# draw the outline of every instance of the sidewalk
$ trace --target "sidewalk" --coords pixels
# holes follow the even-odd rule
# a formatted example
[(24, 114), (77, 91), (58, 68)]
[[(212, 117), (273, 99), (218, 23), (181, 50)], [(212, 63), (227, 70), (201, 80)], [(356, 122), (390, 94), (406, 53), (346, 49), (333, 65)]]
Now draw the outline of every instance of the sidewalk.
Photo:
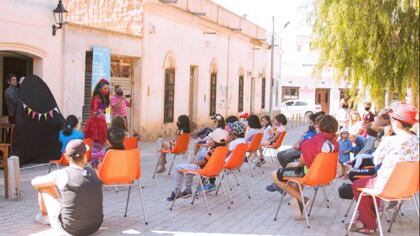
[[(271, 182), (270, 173), (275, 169), (275, 165), (269, 162), (263, 166), (264, 175), (259, 168), (255, 178), (250, 177), (247, 166), (245, 177), (252, 198), (248, 199), (242, 186), (233, 186), (232, 196), (234, 201), (232, 209), (228, 210), (222, 194), (218, 196), (211, 194), (208, 199), (212, 217), (207, 214), (205, 203), (201, 196), (192, 207), (190, 203), (191, 198), (177, 201), (173, 211), (169, 211), (170, 203), (165, 200), (170, 194), (172, 187), (172, 178), (166, 174), (159, 175), (153, 180), (152, 176), (157, 156), (157, 147), (155, 143), (141, 143), (143, 190), (146, 208), (149, 219), (149, 225), (145, 225), (141, 208), (138, 190), (132, 191), (127, 219), (123, 217), (128, 188), (120, 187), (116, 193), (113, 187), (104, 189), (104, 222), (101, 229), (94, 235), (123, 235), (130, 234), (155, 235), (252, 235), (345, 235), (344, 225), (341, 220), (330, 189), (327, 189), (331, 207), (327, 209), (320, 195), (318, 195), (310, 218), (311, 228), (307, 230), (305, 220), (297, 221), (291, 219), (291, 208), (284, 203), (276, 222), (272, 220), (281, 196), (277, 193), (270, 193), (265, 190), (265, 186)], [(4, 200), (2, 172), (0, 170), (0, 235), (48, 235), (48, 227), (34, 223), (34, 216), (38, 212), (36, 192), (30, 187), (30, 181), (34, 176), (46, 174), (48, 170), (47, 166), (22, 169), (22, 201), (12, 201)], [(393, 234), (398, 235), (419, 235), (419, 223), (413, 203), (409, 202), (403, 206), (404, 216), (399, 217), (393, 227)], [(292, 145), (305, 128), (300, 126), (289, 131), (285, 141), (285, 145)], [(340, 201), (343, 211), (345, 211), (350, 203), (349, 199)], [(341, 185), (342, 180), (337, 180), (335, 184), (336, 188)], [(177, 163), (186, 162), (186, 159), (178, 158)], [(312, 194), (314, 191), (306, 190), (306, 195)], [(389, 225), (383, 220), (384, 230)], [(235, 178), (231, 177), (230, 182), (234, 184)], [(350, 221), (347, 217), (346, 222)]]

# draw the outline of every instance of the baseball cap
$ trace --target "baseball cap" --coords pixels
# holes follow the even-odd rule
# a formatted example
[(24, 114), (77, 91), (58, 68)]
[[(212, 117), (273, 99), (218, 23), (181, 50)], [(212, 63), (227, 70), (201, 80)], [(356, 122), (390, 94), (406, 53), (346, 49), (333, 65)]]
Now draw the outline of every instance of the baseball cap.
[(219, 120), (217, 121), (223, 120), (223, 116), (219, 114), (214, 114), (216, 115), (211, 116), (211, 119), (214, 120)]
[(228, 131), (227, 131), (223, 129), (218, 128), (216, 129), (208, 135), (214, 142), (219, 143), (226, 143), (226, 142), (228, 139), (229, 135)]
[(83, 141), (83, 140), (78, 139), (74, 139), (69, 142), (66, 147), (65, 150), (66, 155), (70, 157), (79, 157), (84, 155), (89, 149), (89, 148)]

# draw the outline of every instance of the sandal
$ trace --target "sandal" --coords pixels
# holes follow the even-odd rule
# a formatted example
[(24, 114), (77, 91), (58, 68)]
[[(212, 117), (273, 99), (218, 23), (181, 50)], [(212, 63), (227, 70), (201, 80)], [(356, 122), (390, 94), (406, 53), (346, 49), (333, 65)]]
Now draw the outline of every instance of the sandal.
[[(364, 225), (359, 221), (355, 221), (352, 225), (349, 231), (352, 232), (358, 232), (358, 230), (360, 230), (364, 228)], [(348, 223), (345, 226), (346, 231), (349, 227), (350, 223)]]

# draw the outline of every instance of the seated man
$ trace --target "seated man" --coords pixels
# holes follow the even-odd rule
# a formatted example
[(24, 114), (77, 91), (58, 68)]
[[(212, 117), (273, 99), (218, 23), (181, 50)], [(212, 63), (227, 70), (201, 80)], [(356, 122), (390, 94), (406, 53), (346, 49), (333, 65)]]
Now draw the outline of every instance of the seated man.
[(85, 155), (87, 148), (83, 141), (77, 139), (69, 142), (66, 147), (65, 154), (70, 163), (68, 167), (54, 171), (47, 175), (36, 177), (31, 181), (32, 185), (38, 192), (40, 211), (36, 216), (35, 221), (42, 224), (50, 224), (55, 233), (61, 235), (87, 235), (98, 231), (103, 221), (102, 194), (102, 183), (98, 178), (95, 171), (91, 168), (85, 166), (87, 162)]
[[(392, 117), (392, 125), (395, 135), (393, 136), (384, 137), (375, 152), (374, 157), (374, 163), (376, 166), (381, 165), (376, 176), (355, 180), (352, 186), (353, 192), (355, 199), (358, 199), (360, 192), (357, 188), (374, 188), (378, 193), (382, 191), (392, 173), (397, 163), (403, 161), (419, 161), (419, 141), (417, 136), (410, 131), (411, 127), (418, 122), (416, 119), (417, 111), (413, 105), (401, 103), (390, 116)], [(359, 207), (359, 213), (358, 217), (350, 230), (366, 234), (375, 234), (377, 226), (376, 216), (372, 199), (365, 195), (361, 200)], [(381, 200), (377, 199), (378, 208)]]
[(291, 197), (291, 205), (294, 209), (292, 215), (293, 219), (302, 219), (303, 204), (309, 205), (309, 200), (305, 200), (305, 203), (301, 202), (301, 195), (297, 185), (291, 184), (286, 189), (286, 182), (282, 177), (302, 177), (307, 173), (306, 169), (310, 168), (317, 155), (320, 153), (334, 153), (339, 151), (339, 147), (335, 136), (338, 129), (338, 122), (332, 115), (326, 115), (321, 118), (318, 125), (319, 133), (302, 143), (301, 148), (302, 154), (298, 164), (294, 167), (283, 168), (273, 172), (272, 177), (275, 184), (287, 192)]
[[(291, 148), (278, 152), (277, 157), (282, 168), (286, 168), (288, 164), (295, 161), (299, 159), (301, 155), (301, 150), (300, 152), (302, 142), (311, 138), (316, 135), (316, 129), (317, 123), (320, 119), (326, 113), (322, 112), (320, 112), (310, 115), (309, 120), (309, 125), (307, 130)], [(266, 185), (266, 190), (270, 192), (273, 192), (278, 191), (282, 194), (282, 189), (279, 189), (275, 183), (273, 183), (267, 186)]]
[[(183, 188), (180, 186), (182, 177), (183, 175), (182, 170), (198, 170), (204, 168), (211, 156), (213, 152), (217, 147), (221, 146), (225, 146), (227, 141), (229, 137), (229, 133), (223, 129), (217, 129), (208, 135), (211, 139), (209, 146), (211, 148), (208, 152), (206, 157), (202, 158), (198, 156), (190, 163), (186, 163), (180, 164), (176, 166), (176, 170), (173, 176), (173, 182), (174, 188), (170, 195), (167, 199), (167, 201), (174, 201), (175, 198), (183, 197), (187, 197), (191, 196), (192, 192), (192, 187), (193, 175), (186, 175), (184, 178), (184, 182), (185, 186), (183, 191), (179, 191), (179, 195), (177, 196), (178, 188)], [(215, 181), (214, 177), (212, 181)]]

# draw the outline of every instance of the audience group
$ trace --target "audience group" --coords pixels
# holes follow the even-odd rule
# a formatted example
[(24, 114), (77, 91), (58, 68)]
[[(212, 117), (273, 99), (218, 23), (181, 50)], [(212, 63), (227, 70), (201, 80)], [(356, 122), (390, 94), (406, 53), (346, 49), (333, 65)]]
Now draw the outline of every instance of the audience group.
[[(286, 185), (285, 177), (304, 177), (320, 153), (337, 153), (340, 169), (337, 176), (352, 184), (343, 185), (339, 190), (342, 197), (344, 191), (351, 192), (350, 198), (356, 198), (360, 195), (359, 187), (373, 188), (382, 191), (396, 164), (401, 161), (419, 161), (419, 143), (417, 135), (410, 130), (417, 121), (417, 111), (413, 105), (401, 103), (394, 110), (384, 109), (376, 116), (370, 111), (371, 103), (365, 103), (365, 113), (362, 118), (357, 111), (349, 111), (347, 103), (342, 103), (337, 118), (322, 112), (312, 114), (308, 117), (309, 125), (295, 143), (289, 149), (283, 149), (276, 154), (280, 168), (272, 173), (273, 182), (266, 187), (267, 191), (291, 195), (292, 218), (296, 220), (302, 219), (304, 205), (309, 206), (311, 200), (301, 194), (297, 185), (290, 184)], [(73, 115), (68, 116), (58, 138), (62, 146), (62, 151), (69, 161), (71, 166), (53, 172), (48, 175), (33, 179), (32, 183), (39, 193), (41, 211), (36, 217), (37, 222), (50, 225), (56, 230), (70, 234), (82, 234), (96, 232), (102, 223), (102, 191), (98, 191), (102, 185), (94, 170), (100, 163), (107, 150), (112, 149), (124, 150), (124, 138), (128, 136), (126, 117), (118, 115), (113, 116), (111, 127), (104, 131), (99, 132), (89, 129), (103, 125), (103, 113), (100, 102), (109, 103), (109, 99), (100, 100), (108, 93), (98, 87), (94, 116), (87, 124), (88, 133), (79, 131), (77, 118)], [(196, 139), (193, 158), (177, 165), (172, 175), (174, 185), (169, 192), (168, 201), (173, 201), (177, 198), (187, 198), (192, 195), (193, 175), (183, 175), (183, 170), (199, 170), (205, 167), (217, 147), (224, 146), (228, 147), (227, 161), (238, 144), (251, 142), (256, 134), (262, 134), (261, 146), (256, 157), (247, 161), (255, 161), (255, 167), (262, 167), (266, 162), (262, 150), (274, 144), (282, 132), (286, 132), (287, 118), (281, 113), (272, 118), (266, 115), (261, 118), (254, 114), (242, 113), (239, 117), (233, 116), (224, 117), (219, 114), (211, 115), (211, 127), (206, 127), (195, 133), (191, 133), (189, 116), (182, 115), (177, 118), (177, 130), (174, 137), (163, 141), (159, 144), (161, 149), (172, 149), (181, 135), (189, 134)], [(376, 217), (371, 198), (363, 197), (360, 204), (358, 218), (350, 230), (362, 233), (372, 234), (376, 232)], [(102, 137), (93, 141), (91, 167), (86, 165), (87, 161), (84, 154), (88, 147), (81, 140), (88, 136), (92, 137), (92, 133)], [(216, 189), (216, 178), (212, 178), (202, 186), (197, 186), (197, 191), (209, 192)], [(166, 173), (166, 154), (160, 151), (157, 174)], [(87, 190), (90, 194), (96, 194), (96, 198), (84, 196)], [(123, 106), (130, 105), (123, 99), (119, 98)], [(116, 104), (119, 100), (115, 98), (111, 103)], [(83, 210), (75, 210), (82, 206)], [(53, 186), (59, 189), (59, 194)], [(359, 176), (368, 176), (360, 179)]]

